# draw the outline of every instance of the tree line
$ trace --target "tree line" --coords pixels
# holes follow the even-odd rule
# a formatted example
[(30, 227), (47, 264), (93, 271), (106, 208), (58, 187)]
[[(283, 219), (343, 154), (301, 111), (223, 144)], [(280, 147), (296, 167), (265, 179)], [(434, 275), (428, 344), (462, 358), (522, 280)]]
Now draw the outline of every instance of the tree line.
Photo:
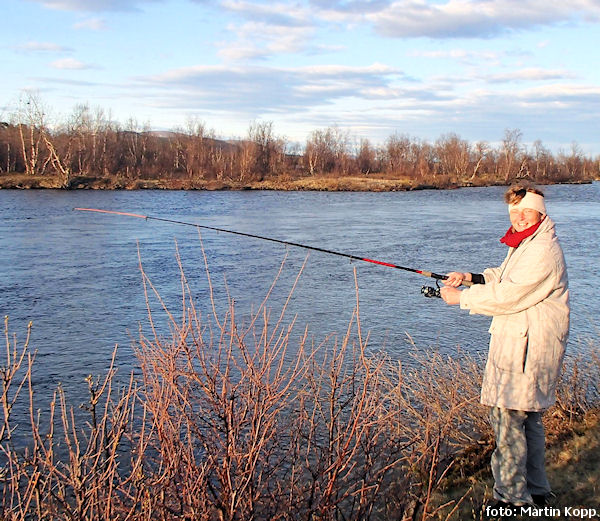
[(416, 184), (438, 186), (474, 184), (507, 183), (512, 179), (526, 177), (540, 183), (589, 181), (599, 176), (600, 158), (586, 157), (575, 142), (568, 151), (554, 154), (538, 140), (528, 147), (522, 143), (522, 132), (517, 129), (506, 129), (500, 144), (493, 146), (484, 141), (472, 143), (453, 133), (442, 135), (434, 143), (397, 133), (387, 138), (383, 144), (375, 145), (367, 138), (356, 140), (346, 131), (334, 126), (312, 131), (303, 147), (275, 134), (272, 122), (252, 122), (245, 138), (227, 141), (221, 139), (199, 119), (190, 118), (185, 127), (168, 132), (155, 132), (131, 118), (125, 125), (114, 122), (106, 111), (79, 104), (67, 119), (52, 127), (48, 124), (46, 112), (37, 98), (30, 95), (8, 121), (0, 124), (0, 173), (18, 173), (33, 176), (54, 176), (60, 178), (60, 186), (69, 187), (75, 178), (118, 178), (132, 181), (156, 179), (189, 183), (214, 180), (236, 184), (251, 183), (268, 179), (290, 180), (312, 176), (367, 176), (391, 179), (407, 179)]

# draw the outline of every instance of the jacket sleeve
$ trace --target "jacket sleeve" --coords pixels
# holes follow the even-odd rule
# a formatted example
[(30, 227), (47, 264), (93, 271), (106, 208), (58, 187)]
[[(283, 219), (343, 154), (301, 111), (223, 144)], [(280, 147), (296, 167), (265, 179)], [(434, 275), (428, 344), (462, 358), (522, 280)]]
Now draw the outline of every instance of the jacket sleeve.
[(493, 268), (488, 268), (484, 270), (482, 274), (484, 278), (485, 283), (488, 283), (493, 282), (499, 280), (500, 275), (501, 271), (501, 267), (497, 267)]
[(460, 307), (464, 309), (468, 309), (471, 313), (491, 316), (517, 313), (535, 305), (549, 296), (556, 286), (556, 279), (557, 275), (556, 262), (551, 252), (546, 248), (529, 248), (519, 256), (515, 265), (511, 267), (510, 274), (505, 276), (500, 281), (499, 274), (494, 271), (490, 275), (484, 271), (486, 285), (475, 285), (461, 292)]

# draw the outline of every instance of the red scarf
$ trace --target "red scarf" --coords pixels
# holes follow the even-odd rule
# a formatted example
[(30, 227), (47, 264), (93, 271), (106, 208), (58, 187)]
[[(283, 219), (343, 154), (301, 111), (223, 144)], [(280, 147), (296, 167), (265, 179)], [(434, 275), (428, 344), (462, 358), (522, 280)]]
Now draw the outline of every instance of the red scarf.
[(510, 247), (517, 248), (523, 240), (530, 236), (534, 234), (541, 224), (543, 219), (534, 225), (520, 232), (515, 231), (511, 225), (506, 233), (500, 240), (500, 242), (505, 244)]

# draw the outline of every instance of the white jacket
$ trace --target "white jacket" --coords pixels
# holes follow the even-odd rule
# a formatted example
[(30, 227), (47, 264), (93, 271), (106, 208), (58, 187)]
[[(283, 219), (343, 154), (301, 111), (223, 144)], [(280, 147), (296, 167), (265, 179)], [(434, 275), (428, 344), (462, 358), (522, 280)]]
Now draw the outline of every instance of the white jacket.
[(486, 284), (477, 284), (461, 292), (460, 307), (473, 313), (494, 316), (490, 329), (491, 337), (481, 394), (481, 404), (523, 411), (541, 411), (554, 404), (556, 387), (562, 365), (569, 329), (569, 297), (567, 273), (563, 253), (556, 236), (554, 222), (547, 216), (533, 235), (522, 242), (518, 248), (511, 248), (500, 267), (486, 269), (483, 273)]

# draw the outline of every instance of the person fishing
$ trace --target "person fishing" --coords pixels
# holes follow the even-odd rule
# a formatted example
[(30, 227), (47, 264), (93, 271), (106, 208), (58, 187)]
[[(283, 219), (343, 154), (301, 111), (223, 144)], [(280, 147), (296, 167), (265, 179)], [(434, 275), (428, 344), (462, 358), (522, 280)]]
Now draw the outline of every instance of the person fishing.
[[(490, 407), (489, 419), (495, 435), (496, 446), (491, 459), (491, 468), (494, 480), (493, 496), (496, 501), (495, 508), (503, 507), (517, 514), (520, 506), (531, 505), (543, 507), (551, 490), (545, 471), (545, 435), (541, 416), (555, 401), (555, 393), (568, 337), (570, 308), (567, 271), (563, 253), (555, 231), (555, 224), (547, 215), (543, 193), (531, 185), (519, 184), (509, 188), (505, 194), (511, 225), (501, 241), (510, 248), (500, 267), (486, 268), (482, 274), (454, 272), (449, 273), (439, 294), (448, 305), (457, 305), (473, 314), (492, 316), (489, 349), (481, 390), (481, 403)], [(457, 289), (465, 281), (473, 281), (473, 285), (465, 289)]]

